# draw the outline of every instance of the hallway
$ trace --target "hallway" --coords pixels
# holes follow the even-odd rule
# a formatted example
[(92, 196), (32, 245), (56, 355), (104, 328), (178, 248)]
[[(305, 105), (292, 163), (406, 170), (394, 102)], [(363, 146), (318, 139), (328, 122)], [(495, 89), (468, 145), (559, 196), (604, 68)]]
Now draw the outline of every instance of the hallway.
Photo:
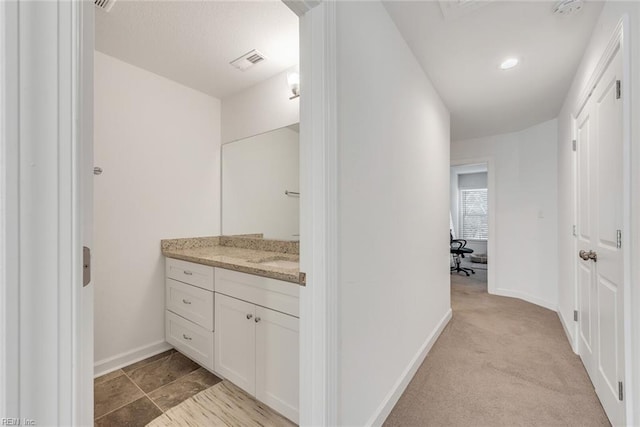
[(453, 318), (436, 343), (386, 421), (385, 426), (476, 426), (552, 425), (605, 426), (609, 423), (578, 356), (572, 352), (556, 312), (516, 299), (487, 295), (486, 284), (471, 277), (452, 275), (452, 298)]

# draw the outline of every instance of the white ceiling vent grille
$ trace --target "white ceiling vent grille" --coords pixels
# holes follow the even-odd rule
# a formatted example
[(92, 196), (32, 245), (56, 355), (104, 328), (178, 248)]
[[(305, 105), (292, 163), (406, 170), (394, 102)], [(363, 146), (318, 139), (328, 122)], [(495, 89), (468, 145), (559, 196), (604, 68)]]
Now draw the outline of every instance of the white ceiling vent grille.
[(116, 0), (94, 0), (94, 2), (95, 6), (106, 11), (107, 12), (109, 12), (113, 6)]
[(229, 63), (239, 70), (244, 71), (253, 66), (267, 59), (263, 54), (258, 51), (254, 49)]
[(582, 9), (584, 4), (583, 0), (563, 0), (554, 5), (553, 13), (558, 15), (569, 16), (574, 14), (578, 12)]
[(445, 20), (454, 19), (472, 12), (490, 3), (495, 0), (440, 0), (439, 2), (442, 13)]

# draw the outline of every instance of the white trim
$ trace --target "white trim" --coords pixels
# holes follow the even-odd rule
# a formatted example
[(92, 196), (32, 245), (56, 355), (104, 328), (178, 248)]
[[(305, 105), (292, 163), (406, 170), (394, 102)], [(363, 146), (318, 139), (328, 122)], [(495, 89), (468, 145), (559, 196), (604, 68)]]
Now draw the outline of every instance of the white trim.
[[(632, 251), (632, 221), (631, 217), (632, 193), (631, 129), (632, 125), (631, 106), (632, 87), (630, 34), (629, 29), (629, 16), (625, 14), (621, 19), (616, 30), (616, 34), (619, 38), (620, 48), (622, 56), (622, 80), (621, 95), (622, 99), (623, 155), (623, 228), (622, 233), (623, 249), (624, 313), (624, 344), (625, 373), (624, 384), (626, 384), (625, 398), (626, 404), (625, 419), (628, 425), (634, 424), (637, 420), (638, 414), (634, 414), (635, 391), (633, 385), (634, 370), (632, 314), (632, 300), (633, 296), (631, 287), (632, 267), (632, 259), (636, 259)], [(625, 247), (624, 242), (629, 242)]]
[(336, 2), (323, 2), (300, 18), (301, 72), (300, 133), (300, 175), (301, 196), (300, 200), (301, 270), (307, 273), (307, 285), (300, 291), (300, 425), (339, 425), (339, 401), (338, 280), (338, 267), (339, 253), (337, 241), (338, 225), (338, 170), (337, 147), (336, 34)]
[(288, 8), (298, 16), (301, 17), (312, 9), (319, 5), (322, 0), (282, 0)]
[(557, 304), (532, 295), (528, 293), (516, 290), (499, 288), (492, 293), (495, 295), (514, 298), (520, 299), (527, 302), (546, 308), (553, 311), (557, 311)]
[[(575, 354), (579, 354), (578, 353), (577, 347), (574, 342), (573, 337), (569, 331), (570, 331), (570, 329), (561, 311), (558, 311), (557, 314), (564, 331), (568, 339), (570, 346), (572, 350)], [(569, 323), (573, 326), (576, 322), (573, 321)]]
[(96, 362), (94, 368), (94, 377), (98, 377), (124, 367), (169, 350), (174, 347), (163, 340), (160, 340), (151, 344), (139, 347), (134, 349)]
[(79, 17), (81, 2), (25, 2), (5, 2), (3, 30), (12, 44), (5, 44), (4, 60), (8, 65), (4, 90), (10, 88), (6, 98), (8, 106), (2, 117), (8, 125), (2, 140), (4, 154), (9, 154), (6, 160), (7, 194), (3, 196), (10, 209), (4, 219), (11, 253), (6, 272), (7, 288), (5, 307), (11, 307), (12, 313), (6, 312), (3, 321), (11, 321), (6, 339), (12, 340), (6, 355), (7, 391), (5, 408), (12, 417), (32, 419), (43, 425), (80, 425), (92, 422), (81, 417), (78, 405), (78, 378), (82, 373), (78, 363), (81, 344), (77, 336), (78, 314), (82, 307), (79, 295), (82, 288), (81, 231), (79, 197), (79, 137), (78, 68), (81, 21)]
[(452, 311), (450, 308), (444, 316), (421, 346), (419, 350), (410, 362), (376, 411), (369, 421), (364, 425), (371, 426), (382, 426), (385, 421), (411, 381), (433, 346), (452, 317)]
[(19, 213), (17, 204), (19, 187), (18, 168), (18, 151), (19, 107), (18, 86), (19, 80), (18, 57), (18, 10), (16, 2), (0, 2), (0, 413), (4, 416), (16, 416), (19, 412), (19, 366), (20, 362), (19, 349), (18, 269), (19, 265)]
[(486, 164), (487, 172), (488, 205), (489, 215), (488, 221), (489, 225), (489, 231), (487, 243), (487, 292), (490, 294), (496, 294), (496, 277), (494, 265), (496, 237), (498, 232), (496, 228), (496, 214), (495, 169), (494, 161), (492, 157), (483, 157), (479, 158), (473, 158), (450, 160), (450, 167), (466, 165)]
[[(572, 253), (570, 257), (578, 253), (578, 247), (577, 228), (578, 220), (577, 195), (578, 187), (577, 189), (578, 166), (577, 151), (572, 151), (572, 177), (573, 181), (572, 186), (572, 224), (576, 229), (576, 233), (572, 235)], [(574, 259), (572, 271), (573, 287), (573, 311), (578, 310), (579, 304), (578, 286), (577, 282), (578, 278), (578, 265)], [(579, 350), (578, 322), (573, 322), (573, 328), (569, 328), (570, 336), (569, 340), (572, 348), (577, 355)], [(572, 142), (577, 140), (577, 117), (571, 115), (570, 120), (571, 122)]]

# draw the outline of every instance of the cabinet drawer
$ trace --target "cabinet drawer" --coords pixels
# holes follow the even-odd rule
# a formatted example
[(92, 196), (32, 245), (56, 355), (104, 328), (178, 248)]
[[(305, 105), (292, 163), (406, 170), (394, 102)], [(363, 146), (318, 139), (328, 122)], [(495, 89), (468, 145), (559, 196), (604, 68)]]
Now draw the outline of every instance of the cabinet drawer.
[(203, 265), (170, 258), (166, 258), (166, 277), (199, 287), (207, 290), (214, 291), (214, 267)]
[(171, 311), (201, 326), (209, 331), (213, 331), (214, 308), (213, 305), (213, 292), (209, 291), (171, 279), (166, 279), (166, 308)]
[(215, 291), (220, 293), (294, 316), (299, 318), (299, 286), (295, 284), (269, 278), (228, 270), (216, 268), (216, 273)]
[(166, 328), (165, 333), (167, 342), (186, 355), (206, 368), (210, 370), (214, 370), (214, 333), (203, 328), (169, 311), (165, 311)]

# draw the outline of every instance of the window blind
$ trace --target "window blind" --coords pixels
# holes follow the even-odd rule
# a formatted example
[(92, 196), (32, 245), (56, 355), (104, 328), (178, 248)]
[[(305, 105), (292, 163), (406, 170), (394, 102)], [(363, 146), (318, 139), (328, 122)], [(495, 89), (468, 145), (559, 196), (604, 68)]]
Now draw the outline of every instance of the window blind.
[(461, 214), (461, 223), (462, 239), (488, 240), (488, 212), (487, 189), (464, 189), (460, 190), (461, 202), (460, 210)]

